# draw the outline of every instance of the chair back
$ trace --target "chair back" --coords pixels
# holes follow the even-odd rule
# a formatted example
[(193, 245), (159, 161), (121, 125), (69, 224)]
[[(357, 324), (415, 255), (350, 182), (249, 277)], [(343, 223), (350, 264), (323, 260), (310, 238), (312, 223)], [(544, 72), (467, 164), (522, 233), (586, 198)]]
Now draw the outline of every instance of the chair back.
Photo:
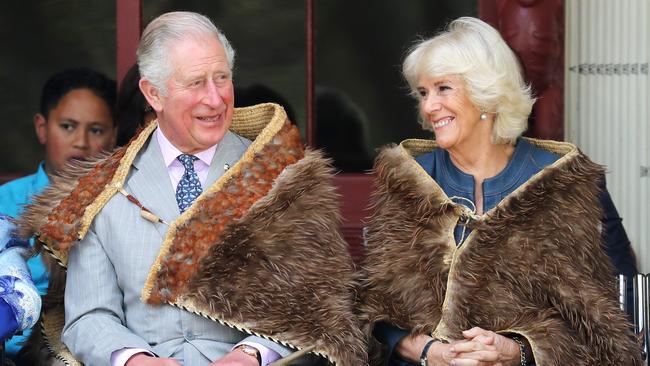
[(619, 275), (618, 280), (619, 298), (621, 309), (625, 312), (630, 315), (634, 324), (634, 330), (642, 347), (642, 355), (646, 365), (648, 365), (648, 353), (650, 345), (649, 333), (650, 321), (650, 274), (638, 274), (630, 278), (623, 275)]

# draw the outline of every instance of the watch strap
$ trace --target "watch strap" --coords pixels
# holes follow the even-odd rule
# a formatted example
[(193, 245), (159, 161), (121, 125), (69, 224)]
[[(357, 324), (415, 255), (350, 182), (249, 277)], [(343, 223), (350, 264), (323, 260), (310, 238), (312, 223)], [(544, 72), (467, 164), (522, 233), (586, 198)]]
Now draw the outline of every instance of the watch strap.
[(432, 345), (433, 344), (437, 342), (441, 342), (437, 339), (430, 339), (425, 345), (420, 356), (420, 366), (428, 366), (428, 358), (427, 354), (429, 349)]
[(520, 364), (521, 366), (525, 366), (528, 364), (526, 356), (526, 347), (525, 343), (521, 337), (516, 335), (511, 337), (511, 339), (515, 341), (518, 344), (520, 352)]

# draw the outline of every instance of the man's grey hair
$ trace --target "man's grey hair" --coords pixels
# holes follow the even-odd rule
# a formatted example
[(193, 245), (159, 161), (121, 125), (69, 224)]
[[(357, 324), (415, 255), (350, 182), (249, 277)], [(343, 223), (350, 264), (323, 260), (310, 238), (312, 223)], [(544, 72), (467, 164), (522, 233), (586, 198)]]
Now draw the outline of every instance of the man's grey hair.
[(166, 91), (166, 82), (173, 72), (169, 57), (169, 44), (189, 36), (215, 36), (219, 40), (225, 51), (231, 73), (234, 66), (235, 51), (225, 36), (212, 22), (207, 16), (192, 12), (178, 11), (163, 14), (151, 21), (144, 30), (137, 51), (137, 61), (141, 77), (146, 79), (164, 95)]

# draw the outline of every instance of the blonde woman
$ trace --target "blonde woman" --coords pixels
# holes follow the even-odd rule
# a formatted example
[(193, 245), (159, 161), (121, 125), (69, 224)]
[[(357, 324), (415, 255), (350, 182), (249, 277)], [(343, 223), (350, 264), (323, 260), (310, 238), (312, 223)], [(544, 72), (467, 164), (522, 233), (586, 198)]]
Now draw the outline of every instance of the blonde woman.
[[(614, 267), (602, 245), (603, 211), (603, 204), (611, 201), (602, 187), (603, 170), (571, 144), (522, 138), (534, 100), (522, 77), (517, 59), (496, 30), (478, 19), (465, 17), (453, 21), (445, 32), (415, 45), (404, 61), (403, 72), (417, 100), (423, 126), (435, 133), (435, 140), (408, 140), (383, 150), (375, 163), (376, 187), (373, 215), (369, 225), (363, 315), (384, 350), (371, 352), (376, 364), (401, 365), (640, 365), (640, 350), (617, 302), (617, 294), (612, 284)], [(621, 249), (613, 245), (613, 262), (620, 268), (631, 261), (629, 242), (625, 239)]]

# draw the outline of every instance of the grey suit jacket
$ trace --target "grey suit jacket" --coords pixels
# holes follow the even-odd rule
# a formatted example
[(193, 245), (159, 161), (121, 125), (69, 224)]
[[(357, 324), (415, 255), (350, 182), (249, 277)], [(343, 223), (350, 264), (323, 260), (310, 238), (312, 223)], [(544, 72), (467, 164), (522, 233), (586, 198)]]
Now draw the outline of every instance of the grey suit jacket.
[[(243, 333), (199, 316), (169, 305), (152, 306), (141, 302), (140, 294), (150, 268), (157, 256), (168, 227), (163, 224), (154, 224), (140, 217), (139, 208), (120, 195), (115, 195), (97, 216), (85, 238), (71, 248), (69, 255), (65, 299), (65, 323), (62, 339), (74, 355), (87, 365), (109, 365), (112, 352), (125, 348), (144, 348), (161, 357), (173, 357), (190, 366), (207, 364), (222, 357), (238, 342), (246, 339), (268, 347), (284, 357), (292, 352), (280, 345), (258, 337), (248, 337)], [(144, 205), (167, 222), (171, 222), (180, 215), (175, 198), (175, 190), (168, 175), (154, 132), (148, 143), (136, 158), (124, 188)], [(241, 156), (251, 142), (229, 131), (217, 147), (207, 178), (206, 187), (216, 181), (223, 173), (225, 163), (233, 165)]]

